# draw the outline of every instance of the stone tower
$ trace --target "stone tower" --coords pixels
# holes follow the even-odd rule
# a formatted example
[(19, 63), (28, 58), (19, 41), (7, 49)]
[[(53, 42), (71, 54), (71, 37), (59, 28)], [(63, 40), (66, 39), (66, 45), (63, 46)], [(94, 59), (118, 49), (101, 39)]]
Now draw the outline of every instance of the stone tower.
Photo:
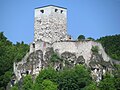
[(45, 42), (54, 43), (52, 42), (60, 41), (64, 41), (69, 39), (69, 36), (67, 34), (67, 9), (65, 8), (60, 7), (52, 5), (47, 6), (41, 7), (35, 9), (35, 15), (34, 30), (34, 40), (35, 42), (41, 40)]

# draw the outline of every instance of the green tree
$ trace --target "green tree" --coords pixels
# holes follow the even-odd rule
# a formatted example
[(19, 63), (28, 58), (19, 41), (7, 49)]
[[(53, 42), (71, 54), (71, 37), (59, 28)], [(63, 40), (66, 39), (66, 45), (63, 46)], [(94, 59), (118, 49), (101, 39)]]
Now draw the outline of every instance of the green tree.
[(43, 90), (57, 90), (57, 84), (56, 84), (53, 82), (49, 80), (44, 80), (42, 83)]
[(88, 70), (82, 65), (78, 65), (76, 66), (72, 69), (68, 69), (61, 72), (59, 74), (58, 80), (59, 90), (80, 90), (84, 88), (88, 85), (89, 85), (91, 81)]
[(53, 68), (49, 67), (45, 69), (40, 71), (40, 73), (37, 77), (35, 82), (39, 84), (41, 84), (44, 80), (48, 79), (54, 82), (56, 82), (57, 77), (58, 77), (57, 73)]
[(13, 90), (18, 90), (18, 87), (16, 86), (14, 86), (10, 89)]
[(79, 35), (78, 37), (78, 41), (85, 40), (85, 36), (83, 35)]
[(115, 70), (113, 72), (115, 80), (115, 88), (118, 90), (120, 90), (120, 65), (115, 65)]
[(120, 60), (120, 34), (116, 35), (102, 37), (96, 41), (98, 41), (101, 42), (103, 46), (105, 49), (105, 50), (110, 57), (114, 59)]
[(104, 77), (104, 78), (99, 84), (99, 86), (100, 90), (116, 90), (113, 76), (112, 76), (108, 74)]
[(95, 39), (91, 37), (86, 38), (93, 41), (95, 40)]
[(24, 77), (23, 80), (22, 90), (32, 90), (33, 86), (33, 81), (31, 76), (29, 75), (28, 75)]
[(87, 86), (82, 90), (101, 90), (97, 87), (96, 83), (91, 83), (91, 84)]
[(36, 81), (33, 85), (33, 89), (31, 90), (43, 90), (42, 84), (40, 83), (36, 83)]
[(13, 66), (13, 62), (16, 60), (21, 60), (26, 53), (28, 51), (29, 47), (28, 45), (23, 43), (23, 42), (18, 44), (14, 44), (11, 42), (5, 37), (3, 32), (0, 32), (0, 88), (1, 90), (5, 90), (8, 83), (9, 82), (12, 75)]
[(21, 59), (25, 56), (29, 49), (29, 47), (26, 43), (25, 45), (23, 41), (21, 43), (17, 42), (16, 45), (15, 50), (16, 52), (15, 61), (19, 62), (17, 61), (21, 61)]

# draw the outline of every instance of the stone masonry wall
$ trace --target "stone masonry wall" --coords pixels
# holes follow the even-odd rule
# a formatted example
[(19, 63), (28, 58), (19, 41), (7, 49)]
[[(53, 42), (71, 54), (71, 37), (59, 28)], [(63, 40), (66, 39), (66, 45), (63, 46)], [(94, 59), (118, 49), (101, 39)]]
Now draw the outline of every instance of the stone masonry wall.
[[(36, 9), (35, 12), (35, 22), (34, 29), (35, 27), (34, 36), (34, 41), (41, 40), (47, 42), (52, 43), (56, 41), (66, 40), (68, 39), (67, 30), (66, 32), (67, 28), (67, 16), (66, 18), (67, 10), (65, 9), (56, 7), (48, 6), (50, 7)], [(42, 13), (39, 11), (44, 10), (44, 12)]]
[(109, 61), (110, 59), (105, 52), (101, 44), (93, 41), (87, 41), (79, 42), (75, 41), (77, 42), (71, 41), (67, 42), (57, 42), (52, 45), (52, 46), (54, 50), (54, 51), (58, 51), (56, 52), (61, 55), (62, 53), (67, 52), (73, 53), (77, 56), (75, 57), (83, 56), (85, 60), (85, 63), (88, 64), (92, 54), (91, 48), (93, 47), (91, 46), (98, 46), (99, 50), (99, 52), (102, 56), (104, 60), (105, 61)]

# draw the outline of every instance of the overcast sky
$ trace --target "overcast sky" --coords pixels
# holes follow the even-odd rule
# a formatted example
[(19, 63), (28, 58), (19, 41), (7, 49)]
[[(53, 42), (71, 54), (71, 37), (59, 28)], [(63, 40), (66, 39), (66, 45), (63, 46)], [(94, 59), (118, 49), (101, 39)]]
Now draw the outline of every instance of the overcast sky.
[(67, 8), (68, 12), (68, 17), (67, 26), (68, 24), (67, 32), (75, 39), (81, 34), (85, 35), (87, 37), (92, 37), (96, 39), (97, 38), (108, 35), (120, 34), (120, 0), (0, 0), (0, 32), (3, 31), (7, 38), (14, 43), (24, 41), (24, 42), (29, 44), (30, 43), (33, 41), (34, 29), (34, 8), (43, 6), (48, 5), (54, 5), (63, 7)]

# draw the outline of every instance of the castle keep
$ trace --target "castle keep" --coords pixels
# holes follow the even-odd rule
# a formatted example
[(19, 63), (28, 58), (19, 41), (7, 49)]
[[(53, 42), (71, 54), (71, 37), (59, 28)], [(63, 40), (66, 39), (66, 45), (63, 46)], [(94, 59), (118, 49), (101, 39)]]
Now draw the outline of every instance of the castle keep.
[(44, 7), (36, 8), (35, 11), (35, 17), (34, 32), (34, 41), (36, 41), (43, 40), (41, 41), (52, 43), (58, 41), (63, 41), (68, 39), (67, 30), (67, 9), (65, 8), (53, 6), (46, 6)]
[[(102, 79), (102, 75), (107, 71), (111, 71), (112, 69), (111, 59), (108, 57), (104, 50), (104, 49), (100, 43), (93, 41), (88, 40), (78, 41), (77, 40), (75, 41), (71, 40), (70, 34), (69, 36), (67, 33), (67, 9), (65, 8), (60, 7), (51, 5), (47, 6), (46, 6), (38, 8), (35, 9), (35, 13), (34, 30), (34, 40), (30, 45), (30, 50), (23, 59), (19, 62), (15, 62), (14, 65), (14, 72), (16, 77), (16, 81), (19, 81), (22, 77), (23, 75), (27, 74), (31, 74), (32, 76), (36, 76), (38, 75), (40, 70), (45, 68), (49, 66), (51, 61), (50, 60), (51, 57), (53, 53), (56, 53), (59, 57), (63, 59), (63, 61), (57, 60), (57, 62), (54, 62), (53, 67), (56, 70), (60, 70), (64, 67), (66, 66), (68, 67), (72, 67), (76, 65), (77, 64), (83, 64), (90, 68), (91, 70), (91, 74), (95, 80), (97, 82), (98, 82)], [(98, 48), (98, 53), (94, 53), (92, 50), (93, 46), (94, 47), (97, 46)], [(69, 63), (64, 63), (67, 62)]]

